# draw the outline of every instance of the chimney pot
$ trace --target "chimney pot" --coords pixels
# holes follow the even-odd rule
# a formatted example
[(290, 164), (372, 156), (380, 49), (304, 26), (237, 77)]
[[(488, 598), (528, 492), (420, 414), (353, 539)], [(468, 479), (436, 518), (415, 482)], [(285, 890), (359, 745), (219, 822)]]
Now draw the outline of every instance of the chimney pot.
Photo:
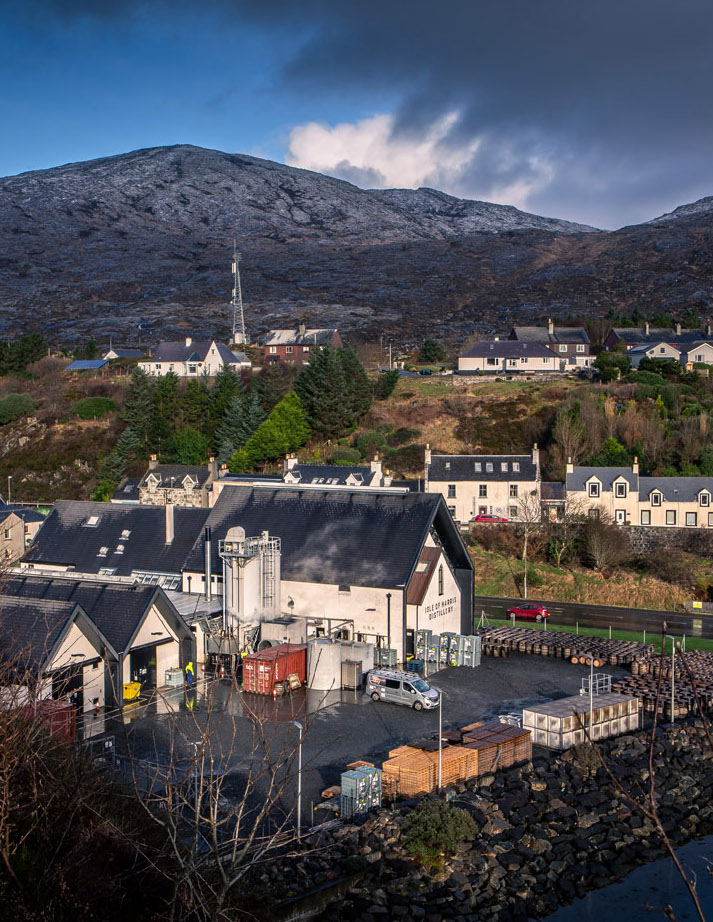
[(306, 324), (303, 322), (301, 322), (298, 327), (299, 333), (303, 337), (306, 333)]
[(682, 328), (680, 323), (676, 323), (675, 327), (675, 331), (677, 336), (681, 336)]
[(185, 345), (186, 347), (190, 347), (192, 343), (192, 338), (190, 337), (186, 337), (185, 340)]
[(548, 318), (548, 332), (551, 336), (554, 332), (554, 324), (552, 318)]
[(150, 455), (149, 464), (149, 470), (152, 470), (156, 468), (158, 464), (157, 456), (155, 454), (151, 454), (153, 455)]

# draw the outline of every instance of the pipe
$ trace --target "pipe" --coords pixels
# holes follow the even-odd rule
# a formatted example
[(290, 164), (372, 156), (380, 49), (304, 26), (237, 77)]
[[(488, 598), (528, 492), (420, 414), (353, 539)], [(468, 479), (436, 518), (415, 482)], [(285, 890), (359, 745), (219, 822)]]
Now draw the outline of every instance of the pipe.
[(387, 605), (387, 649), (391, 650), (391, 600), (392, 594), (389, 592), (386, 593)]
[(211, 526), (205, 526), (205, 540), (204, 544), (205, 550), (205, 593), (206, 601), (212, 601), (212, 571), (211, 548)]

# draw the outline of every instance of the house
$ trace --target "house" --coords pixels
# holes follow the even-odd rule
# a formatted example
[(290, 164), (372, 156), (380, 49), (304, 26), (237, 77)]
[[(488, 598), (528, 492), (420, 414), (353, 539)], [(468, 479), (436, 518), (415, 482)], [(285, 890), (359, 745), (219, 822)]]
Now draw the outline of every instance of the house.
[(586, 330), (581, 327), (556, 327), (550, 318), (547, 327), (531, 326), (513, 326), (509, 339), (513, 341), (532, 343), (539, 343), (549, 348), (557, 357), (560, 363), (568, 366), (589, 367), (593, 360), (590, 351), (590, 341)]
[(233, 353), (227, 345), (212, 340), (206, 341), (195, 341), (188, 337), (183, 341), (171, 341), (161, 342), (150, 359), (137, 363), (149, 376), (162, 376), (172, 372), (181, 377), (200, 377), (204, 375), (214, 378), (226, 365), (237, 372), (251, 369), (250, 360), (242, 353)]
[(120, 482), (117, 488), (111, 498), (111, 503), (134, 504), (139, 504), (139, 484), (143, 478), (141, 477), (125, 477)]
[[(152, 455), (149, 462), (149, 468), (137, 485), (138, 502), (142, 504), (157, 505), (174, 504), (178, 506), (201, 507), (205, 508), (211, 505), (211, 487), (218, 474), (217, 463), (212, 457), (207, 466), (195, 466), (164, 464), (159, 464), (156, 456)], [(129, 497), (123, 501), (133, 501), (133, 489), (126, 490), (127, 483), (124, 491)]]
[(120, 359), (141, 359), (145, 357), (145, 352), (139, 349), (112, 347), (103, 355), (103, 359), (108, 361)]
[(639, 346), (658, 346), (662, 342), (678, 348), (678, 352), (685, 352), (684, 346), (690, 346), (699, 341), (713, 338), (713, 330), (709, 322), (703, 330), (683, 329), (678, 322), (672, 329), (660, 328), (654, 328), (646, 321), (641, 328), (612, 328), (604, 339), (604, 349), (611, 350), (622, 344), (627, 352)]
[[(232, 622), (259, 622), (265, 609), (307, 619), (311, 632), (325, 630), (329, 623), (339, 623), (346, 638), (366, 640), (398, 650), (401, 661), (414, 650), (415, 631), (422, 628), (468, 634), (472, 628), (473, 598), (473, 566), (459, 533), (441, 496), (364, 488), (319, 489), (297, 485), (255, 484), (223, 489), (206, 522), (205, 533), (199, 534), (183, 571), (183, 592), (204, 593), (208, 574), (213, 585), (225, 587), (227, 616)], [(265, 574), (272, 574), (267, 597)], [(420, 587), (408, 597), (414, 579)], [(250, 560), (256, 561), (254, 574), (249, 573)], [(429, 560), (422, 559), (426, 548), (431, 548)]]
[(556, 373), (561, 371), (560, 363), (550, 348), (540, 343), (505, 340), (478, 343), (458, 358), (458, 374), (468, 374)]
[(682, 361), (682, 353), (676, 346), (662, 340), (654, 343), (647, 343), (637, 344), (627, 351), (627, 354), (630, 358), (632, 367), (638, 369), (642, 358), (663, 359), (678, 361)]
[(289, 484), (318, 485), (327, 485), (347, 487), (368, 487), (372, 488), (387, 487), (392, 486), (392, 479), (388, 472), (382, 471), (382, 463), (377, 454), (368, 466), (362, 465), (342, 465), (300, 464), (296, 455), (287, 456), (284, 463), (283, 482)]
[(265, 363), (279, 361), (300, 366), (308, 362), (314, 352), (329, 345), (335, 348), (343, 347), (343, 341), (337, 329), (328, 329), (306, 328), (305, 323), (300, 323), (296, 330), (271, 330), (261, 339), (261, 343), (265, 348)]
[(0, 563), (11, 564), (19, 560), (31, 544), (40, 528), (45, 520), (45, 516), (34, 508), (17, 505), (10, 505), (0, 502)]
[(631, 467), (575, 467), (570, 462), (567, 466), (566, 489), (568, 498), (578, 496), (584, 508), (589, 512), (602, 511), (618, 524), (626, 524), (657, 527), (713, 528), (713, 477), (641, 477), (636, 459)]
[(687, 346), (685, 352), (682, 352), (681, 360), (683, 364), (692, 369), (698, 364), (713, 365), (713, 337), (711, 339), (694, 343)]
[(66, 366), (64, 370), (74, 372), (95, 371), (99, 371), (108, 364), (108, 360), (104, 359), (97, 360), (76, 360)]
[(562, 482), (543, 482), (540, 483), (540, 501), (543, 515), (543, 519), (553, 524), (561, 520), (566, 508), (566, 497), (565, 484)]
[(507, 519), (518, 519), (524, 497), (535, 497), (539, 502), (540, 492), (540, 467), (538, 446), (534, 445), (530, 455), (433, 455), (429, 446), (426, 447), (424, 479), (426, 492), (441, 494), (453, 518), (461, 524), (466, 524), (479, 515), (494, 515)]
[[(89, 580), (62, 576), (36, 576), (26, 571), (11, 578), (4, 588), (5, 596), (36, 606), (61, 604), (81, 608), (109, 656), (102, 656), (107, 668), (105, 676), (97, 673), (93, 678), (92, 691), (87, 695), (88, 679), (84, 676), (84, 710), (96, 705), (95, 698), (99, 698), (99, 707), (106, 703), (122, 703), (124, 684), (138, 680), (146, 690), (166, 686), (165, 670), (180, 668), (195, 656), (192, 630), (159, 586)], [(73, 662), (82, 648), (73, 648), (70, 655)], [(97, 659), (83, 665), (85, 671), (91, 664), (93, 673)]]
[(15, 673), (17, 684), (3, 688), (3, 704), (20, 705), (32, 700), (47, 698), (69, 699), (81, 712), (104, 706), (106, 698), (106, 680), (107, 668), (118, 661), (117, 653), (78, 601), (28, 597), (17, 593), (17, 587), (12, 580), (0, 596), (0, 659)]

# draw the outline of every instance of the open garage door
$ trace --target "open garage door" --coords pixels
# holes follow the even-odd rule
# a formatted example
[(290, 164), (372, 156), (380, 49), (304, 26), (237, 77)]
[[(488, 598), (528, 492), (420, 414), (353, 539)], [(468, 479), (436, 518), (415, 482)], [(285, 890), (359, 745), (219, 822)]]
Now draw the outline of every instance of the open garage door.
[(157, 682), (157, 649), (156, 645), (150, 645), (130, 652), (130, 671), (131, 681), (141, 683), (142, 690), (156, 688)]
[(84, 691), (83, 666), (72, 666), (52, 673), (52, 697), (56, 700), (67, 700), (80, 711), (84, 708)]

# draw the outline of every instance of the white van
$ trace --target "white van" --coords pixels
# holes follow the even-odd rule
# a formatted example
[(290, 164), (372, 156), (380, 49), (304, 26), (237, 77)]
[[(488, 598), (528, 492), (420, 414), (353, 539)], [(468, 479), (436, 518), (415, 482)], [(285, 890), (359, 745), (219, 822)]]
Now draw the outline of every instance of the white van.
[(383, 701), (408, 706), (418, 711), (438, 707), (439, 703), (439, 694), (436, 690), (431, 688), (425, 680), (415, 675), (380, 669), (376, 669), (368, 673), (366, 684), (366, 691), (374, 701)]

